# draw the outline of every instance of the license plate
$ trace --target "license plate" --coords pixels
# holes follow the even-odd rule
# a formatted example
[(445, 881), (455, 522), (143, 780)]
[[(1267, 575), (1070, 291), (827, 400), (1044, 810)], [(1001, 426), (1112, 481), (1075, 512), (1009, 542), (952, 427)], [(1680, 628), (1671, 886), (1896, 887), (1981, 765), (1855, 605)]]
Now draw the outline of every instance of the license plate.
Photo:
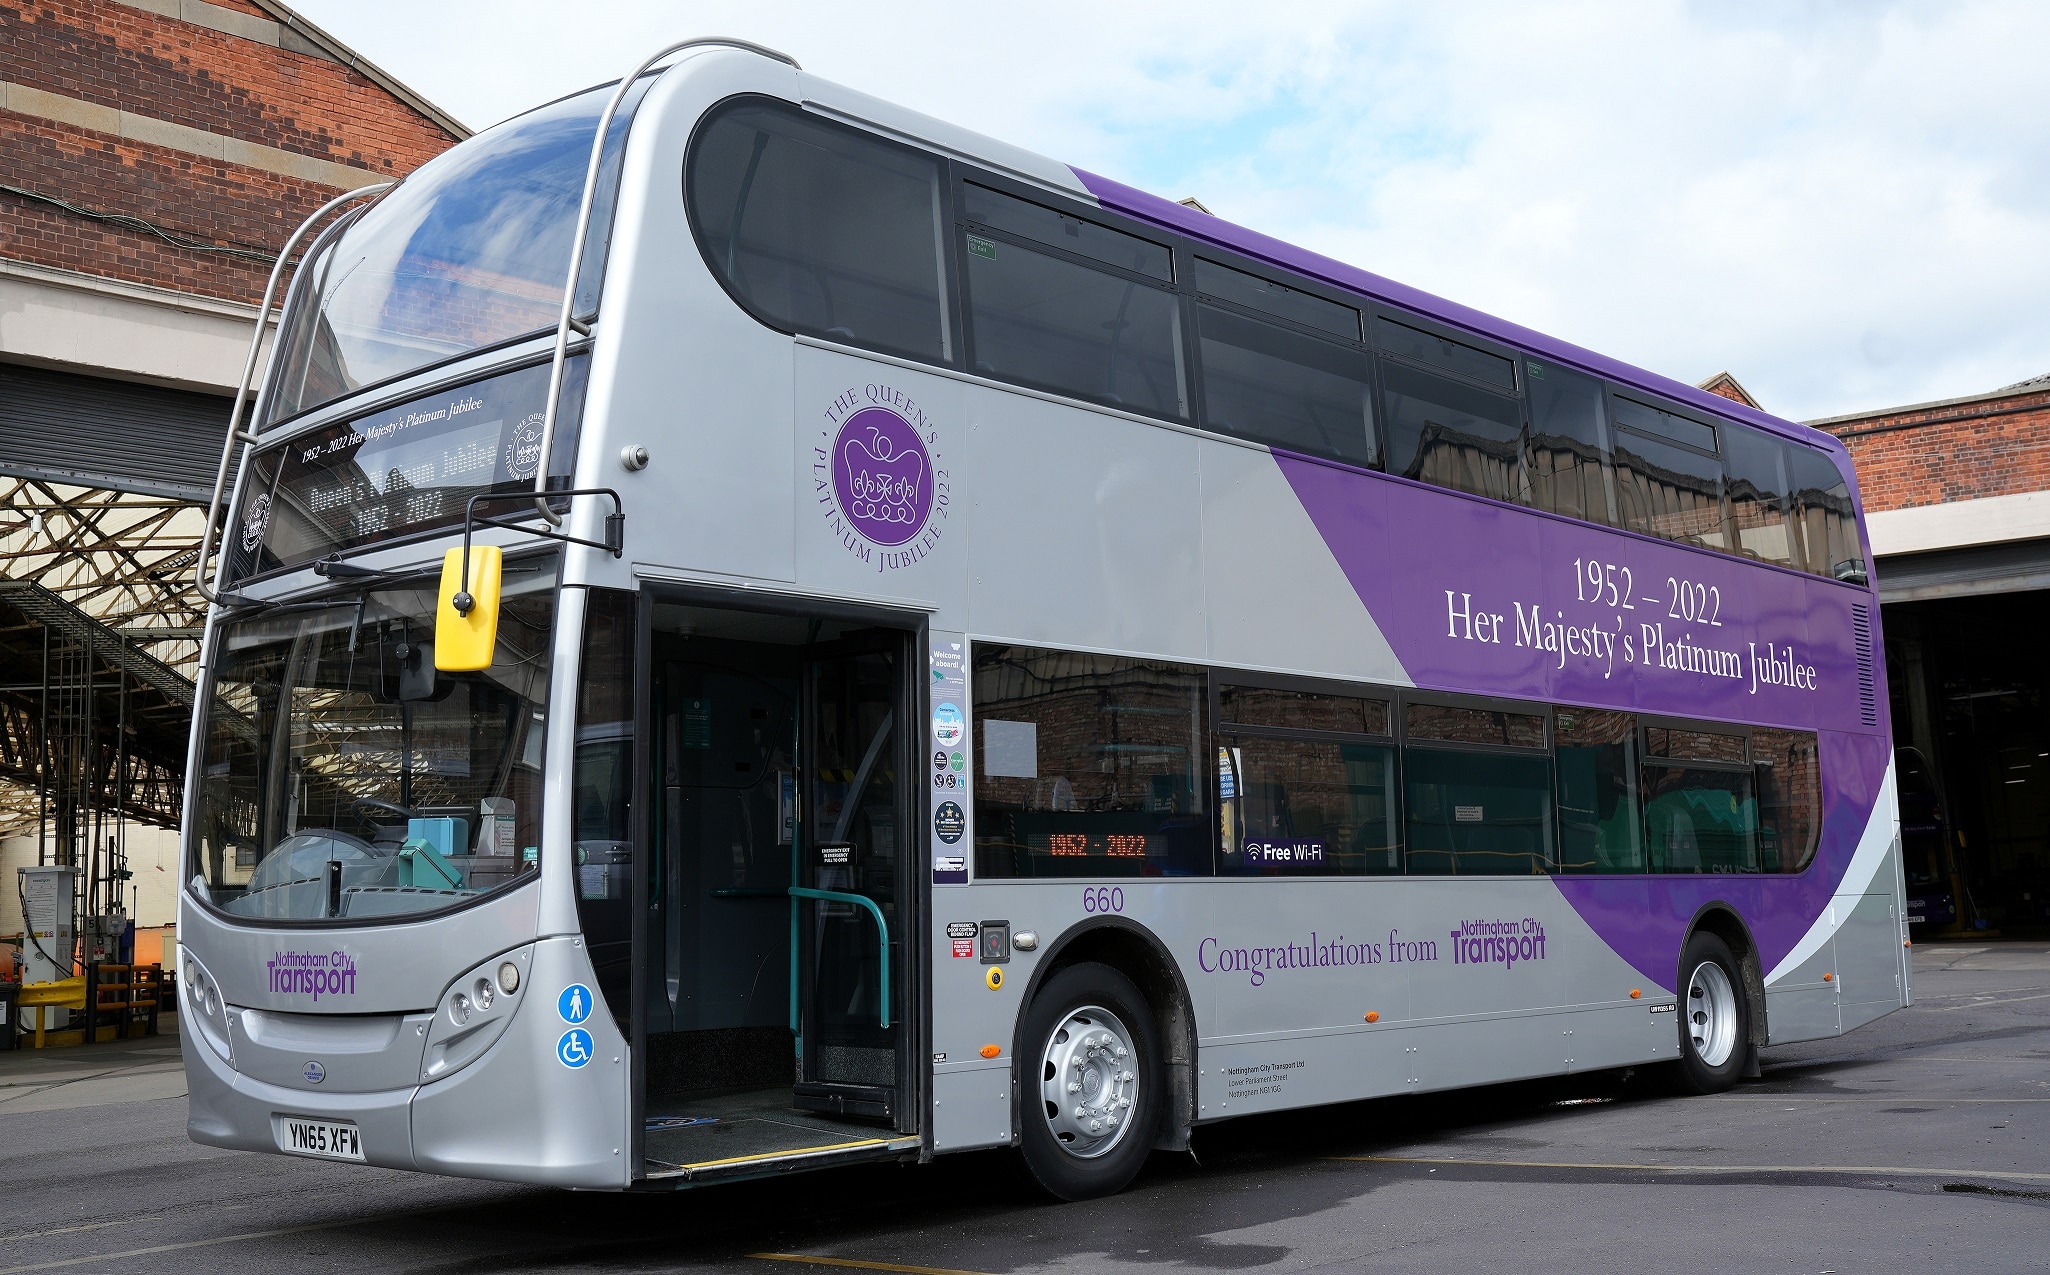
[(365, 1162), (359, 1129), (351, 1123), (282, 1117), (278, 1120), (277, 1137), (280, 1149), (288, 1153), (306, 1156), (356, 1162)]

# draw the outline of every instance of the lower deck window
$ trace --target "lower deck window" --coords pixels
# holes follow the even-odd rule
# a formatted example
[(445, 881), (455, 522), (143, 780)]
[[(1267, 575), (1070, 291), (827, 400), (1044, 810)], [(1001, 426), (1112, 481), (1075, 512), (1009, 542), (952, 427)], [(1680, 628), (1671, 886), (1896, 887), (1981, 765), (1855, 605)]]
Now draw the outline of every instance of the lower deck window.
[(1218, 757), (1220, 821), (1218, 872), (1225, 875), (1383, 875), (1402, 872), (1393, 747), (1368, 743), (1227, 735)]
[(1203, 794), (1209, 789), (1205, 720), (1207, 680), (1201, 669), (1166, 662), (1002, 645), (975, 646), (973, 693), (979, 775), (975, 803), (976, 874), (984, 878), (1208, 875), (1211, 870), (1210, 825)]
[(1757, 840), (1758, 813), (1750, 774), (1737, 770), (1711, 769), (1652, 760), (1644, 770), (1646, 836), (1652, 873), (1757, 873), (1760, 869)]
[(1411, 747), (1403, 749), (1408, 867), (1412, 874), (1497, 875), (1543, 874), (1551, 871), (1551, 760), (1545, 756)]
[(1751, 874), (1803, 872), (1815, 855), (1822, 824), (1818, 736), (1810, 731), (1651, 719), (1612, 709), (1528, 706), (1433, 695), (1413, 703), (1388, 690), (1276, 679), (1250, 686), (1190, 664), (980, 643), (973, 654), (975, 872), (981, 878), (1232, 876)]
[(1642, 873), (1645, 865), (1638, 810), (1637, 720), (1631, 714), (1596, 710), (1560, 710), (1554, 718), (1559, 838), (1559, 871), (1566, 873)]

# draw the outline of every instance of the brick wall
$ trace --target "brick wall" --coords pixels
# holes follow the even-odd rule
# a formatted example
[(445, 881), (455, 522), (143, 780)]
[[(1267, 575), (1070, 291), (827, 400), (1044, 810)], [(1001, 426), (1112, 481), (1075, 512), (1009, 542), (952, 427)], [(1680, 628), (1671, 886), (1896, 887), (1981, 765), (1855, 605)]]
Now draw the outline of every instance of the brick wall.
[[(96, 108), (100, 117), (118, 111), (141, 120), (123, 136), (99, 118), (59, 120), (17, 109), (0, 110), (0, 183), (60, 199), (96, 213), (139, 218), (205, 247), (179, 247), (145, 229), (81, 215), (32, 198), (0, 191), (0, 256), (237, 301), (257, 300), (269, 265), (222, 249), (273, 252), (302, 218), (340, 190), (330, 169), (319, 180), (198, 154), (191, 149), (135, 136), (156, 120), (267, 149), (280, 159), (297, 155), (362, 171), (361, 184), (403, 175), (456, 141), (456, 136), (355, 70), (318, 53), (300, 52), (107, 0), (0, 0), (0, 80)], [(245, 0), (215, 4), (260, 19), (265, 11)]]
[(1842, 438), (1853, 457), (1868, 513), (2050, 489), (2050, 386), (2031, 382), (2024, 392), (1820, 422), (1818, 426)]

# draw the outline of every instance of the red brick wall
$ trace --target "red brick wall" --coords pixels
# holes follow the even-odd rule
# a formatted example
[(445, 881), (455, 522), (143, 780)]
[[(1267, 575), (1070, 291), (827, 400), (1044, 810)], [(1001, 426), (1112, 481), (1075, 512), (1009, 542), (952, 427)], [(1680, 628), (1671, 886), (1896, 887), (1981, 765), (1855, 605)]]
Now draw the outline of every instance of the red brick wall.
[(2050, 388), (2015, 395), (1833, 422), (1821, 427), (1843, 439), (1854, 460), (1868, 513), (1984, 497), (2050, 489)]
[[(432, 121), (341, 64), (101, 0), (0, 0), (0, 78), (41, 90), (364, 170), (364, 183), (409, 172), (457, 140)], [(224, 247), (271, 251), (336, 188), (12, 112), (0, 112), (0, 184), (25, 188), (93, 210), (142, 218), (181, 236)], [(141, 229), (84, 217), (20, 196), (0, 193), (0, 256), (213, 296), (252, 301), (259, 296), (269, 265), (223, 253), (177, 247)], [(252, 4), (230, 3), (223, 6), (266, 17)]]

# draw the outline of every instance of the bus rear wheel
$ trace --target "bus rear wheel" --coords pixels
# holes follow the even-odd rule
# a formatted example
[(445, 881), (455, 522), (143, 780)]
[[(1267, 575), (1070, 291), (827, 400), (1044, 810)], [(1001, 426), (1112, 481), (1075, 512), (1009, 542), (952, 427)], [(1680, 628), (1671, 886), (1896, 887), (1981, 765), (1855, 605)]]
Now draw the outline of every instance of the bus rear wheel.
[(1059, 1199), (1073, 1201), (1113, 1194), (1132, 1180), (1150, 1152), (1161, 1102), (1160, 1050), (1151, 1012), (1142, 993), (1128, 977), (1108, 965), (1086, 961), (1055, 971), (1036, 995), (1027, 1014), (1020, 1053), (1026, 1069), (1018, 1088), (1022, 1151), (1028, 1171), (1041, 1188)]
[(1684, 1089), (1701, 1095), (1730, 1090), (1740, 1078), (1751, 1048), (1751, 1026), (1753, 1019), (1740, 967), (1725, 941), (1713, 934), (1698, 930), (1688, 941), (1680, 966), (1682, 976), (1677, 1017), (1680, 1055), (1678, 1078)]

